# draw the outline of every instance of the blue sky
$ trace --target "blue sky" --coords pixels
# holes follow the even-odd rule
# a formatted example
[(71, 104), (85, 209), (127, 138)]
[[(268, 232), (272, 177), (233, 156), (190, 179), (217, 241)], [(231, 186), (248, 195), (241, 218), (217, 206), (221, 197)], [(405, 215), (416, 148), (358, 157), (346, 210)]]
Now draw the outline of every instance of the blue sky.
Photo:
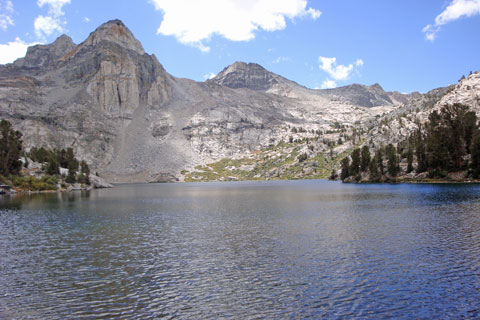
[(480, 69), (480, 0), (430, 0), (426, 1), (360, 0), (149, 0), (30, 0), (0, 0), (0, 63), (7, 63), (24, 54), (27, 46), (36, 43), (50, 43), (63, 33), (70, 35), (75, 43), (80, 43), (99, 25), (111, 19), (121, 19), (141, 42), (148, 53), (154, 54), (171, 75), (202, 81), (235, 61), (255, 62), (276, 73), (310, 88), (341, 86), (353, 83), (369, 85), (379, 83), (385, 90), (402, 92), (425, 91), (455, 83), (463, 75)]

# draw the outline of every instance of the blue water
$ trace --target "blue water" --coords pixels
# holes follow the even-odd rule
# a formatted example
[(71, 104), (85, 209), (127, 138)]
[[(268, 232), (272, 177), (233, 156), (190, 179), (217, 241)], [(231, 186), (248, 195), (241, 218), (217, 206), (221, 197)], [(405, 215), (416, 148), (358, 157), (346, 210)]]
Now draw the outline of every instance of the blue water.
[(253, 182), (122, 185), (115, 188), (81, 193), (32, 195), (0, 198), (0, 319), (56, 319), (79, 318), (150, 319), (156, 318), (203, 319), (233, 318), (238, 319), (279, 318), (430, 318), (480, 318), (480, 185), (352, 185), (323, 181), (282, 181), (278, 182)]

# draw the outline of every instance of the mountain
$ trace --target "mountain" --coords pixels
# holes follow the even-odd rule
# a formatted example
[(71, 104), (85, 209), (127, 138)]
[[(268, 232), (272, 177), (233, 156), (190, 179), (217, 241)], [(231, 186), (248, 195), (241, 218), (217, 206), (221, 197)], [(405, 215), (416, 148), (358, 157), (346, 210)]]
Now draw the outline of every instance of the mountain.
[(354, 84), (337, 88), (321, 90), (315, 90), (309, 89), (283, 77), (267, 70), (258, 64), (254, 63), (235, 62), (223, 70), (213, 78), (207, 81), (207, 83), (214, 83), (234, 89), (245, 88), (257, 91), (261, 91), (278, 95), (289, 97), (307, 99), (308, 96), (317, 96), (324, 97), (331, 100), (340, 99), (342, 102), (364, 107), (368, 107), (385, 106), (408, 102), (412, 95), (401, 94), (397, 92), (387, 93), (383, 89), (378, 83), (371, 86), (366, 86), (358, 84)]
[[(405, 95), (395, 92), (386, 92), (377, 84), (370, 86), (354, 85), (324, 90), (309, 89), (267, 70), (258, 64), (237, 62), (227, 67), (214, 78), (205, 82), (176, 78), (167, 72), (154, 55), (147, 54), (140, 43), (120, 20), (112, 20), (100, 26), (78, 45), (64, 34), (51, 44), (30, 47), (25, 57), (10, 64), (0, 66), (0, 117), (10, 120), (18, 130), (23, 131), (25, 147), (41, 146), (60, 148), (72, 147), (77, 155), (88, 162), (93, 171), (113, 182), (170, 181), (183, 178), (198, 167), (227, 158), (237, 159), (252, 157), (261, 150), (290, 141), (315, 141), (315, 153), (334, 152), (339, 155), (365, 139), (382, 119), (399, 111), (423, 107), (429, 96), (418, 93)], [(331, 146), (340, 139), (343, 143)], [(355, 140), (346, 138), (356, 134)]]

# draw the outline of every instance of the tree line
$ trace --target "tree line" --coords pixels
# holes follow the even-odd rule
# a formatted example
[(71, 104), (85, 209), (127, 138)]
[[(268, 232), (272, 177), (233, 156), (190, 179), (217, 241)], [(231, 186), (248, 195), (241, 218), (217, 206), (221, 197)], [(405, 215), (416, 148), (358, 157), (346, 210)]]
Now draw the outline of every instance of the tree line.
[[(368, 175), (368, 180), (374, 182), (387, 181), (403, 173), (415, 172), (420, 173), (426, 172), (429, 178), (446, 178), (449, 172), (466, 171), (466, 178), (480, 179), (480, 128), (476, 114), (467, 106), (462, 104), (444, 105), (439, 111), (434, 111), (429, 115), (428, 120), (424, 125), (417, 123), (417, 128), (414, 133), (396, 145), (390, 144), (377, 148), (372, 158), (368, 145), (354, 149), (350, 157), (344, 158), (341, 163), (341, 172), (340, 179), (344, 180), (348, 178), (358, 181), (362, 180), (362, 175)], [(403, 172), (400, 166), (402, 162), (407, 164)], [(336, 178), (336, 173), (332, 171), (332, 178)]]

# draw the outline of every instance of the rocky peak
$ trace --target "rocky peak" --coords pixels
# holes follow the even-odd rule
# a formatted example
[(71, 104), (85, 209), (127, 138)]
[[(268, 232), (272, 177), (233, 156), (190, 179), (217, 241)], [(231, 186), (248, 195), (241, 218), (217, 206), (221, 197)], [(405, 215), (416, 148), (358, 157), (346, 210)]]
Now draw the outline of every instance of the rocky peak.
[(103, 24), (94, 31), (89, 36), (81, 45), (95, 45), (103, 41), (108, 41), (116, 43), (123, 47), (134, 51), (140, 54), (145, 54), (143, 47), (139, 41), (135, 38), (130, 30), (126, 27), (122, 21), (117, 19), (109, 21)]
[(384, 91), (382, 87), (378, 84), (368, 86), (356, 84), (349, 85), (332, 89), (326, 89), (319, 92), (325, 95), (334, 95), (342, 97), (343, 100), (359, 106), (368, 107), (385, 106), (394, 104), (388, 93)]
[(277, 84), (280, 77), (267, 70), (260, 65), (255, 63), (236, 62), (222, 70), (217, 76), (212, 79), (207, 81), (232, 88), (246, 88), (258, 91), (262, 91), (270, 89), (273, 85)]
[(15, 66), (22, 67), (41, 67), (48, 66), (53, 64), (60, 58), (74, 49), (76, 46), (70, 37), (64, 34), (57, 38), (53, 43), (45, 45), (36, 45), (28, 48), (26, 55), (24, 58), (17, 59), (14, 63)]
[(384, 89), (382, 88), (380, 84), (376, 83), (370, 86), (369, 87), (369, 88), (374, 90), (375, 91), (382, 92), (380, 93), (385, 93)]
[(450, 105), (456, 103), (464, 104), (469, 106), (480, 116), (480, 71), (477, 71), (466, 78), (462, 78), (456, 86), (451, 86), (448, 91), (437, 104), (438, 108), (445, 105)]

